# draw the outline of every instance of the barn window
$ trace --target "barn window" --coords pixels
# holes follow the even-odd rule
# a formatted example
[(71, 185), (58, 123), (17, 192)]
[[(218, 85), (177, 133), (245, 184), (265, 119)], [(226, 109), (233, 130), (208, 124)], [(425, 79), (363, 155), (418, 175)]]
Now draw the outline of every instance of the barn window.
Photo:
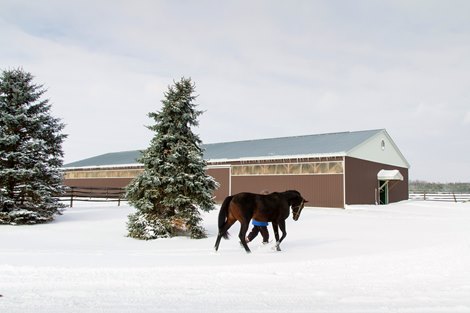
[(275, 175), (276, 173), (276, 165), (267, 165), (266, 174), (269, 175)]
[(120, 169), (114, 170), (99, 169), (95, 170), (88, 170), (68, 171), (64, 173), (64, 179), (78, 179), (99, 178), (132, 178), (136, 176), (143, 171), (140, 169)]
[(256, 165), (254, 166), (253, 167), (253, 175), (261, 175), (266, 173), (266, 169), (265, 171), (266, 166), (262, 165)]
[(289, 173), (288, 169), (288, 165), (286, 164), (278, 164), (276, 167), (276, 174), (278, 175), (287, 174)]
[(328, 163), (317, 163), (316, 166), (317, 164), (315, 171), (316, 174), (323, 174), (328, 173), (328, 167), (329, 169)]
[(242, 169), (242, 175), (252, 175), (253, 173), (253, 166), (243, 166)]
[(289, 169), (289, 174), (301, 174), (302, 172), (302, 164), (290, 164)]
[(381, 150), (384, 151), (385, 149), (385, 142), (383, 139), (381, 142)]
[(340, 162), (330, 162), (329, 165), (329, 169), (328, 173), (333, 174), (338, 174), (343, 172), (342, 163)]
[(315, 163), (303, 163), (302, 166), (302, 173), (305, 174), (313, 174), (315, 171)]

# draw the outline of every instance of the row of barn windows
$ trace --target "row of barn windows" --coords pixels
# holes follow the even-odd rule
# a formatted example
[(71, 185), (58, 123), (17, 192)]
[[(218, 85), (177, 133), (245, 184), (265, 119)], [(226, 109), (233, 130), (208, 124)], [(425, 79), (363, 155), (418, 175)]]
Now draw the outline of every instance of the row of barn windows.
[[(343, 174), (343, 162), (309, 162), (307, 163), (291, 163), (269, 164), (243, 165), (231, 165), (231, 176), (273, 175), (296, 175), (329, 174)], [(63, 174), (65, 179), (103, 178), (132, 178), (138, 175), (144, 169), (114, 169), (112, 170), (91, 170), (67, 171)]]
[(132, 178), (136, 176), (144, 170), (142, 169), (135, 169), (121, 170), (118, 169), (114, 170), (89, 170), (71, 171), (67, 171), (63, 174), (65, 179), (75, 179), (96, 178)]
[(329, 174), (343, 174), (343, 162), (310, 162), (308, 163), (267, 164), (247, 165), (235, 165), (231, 167), (231, 176), (271, 175), (296, 175)]

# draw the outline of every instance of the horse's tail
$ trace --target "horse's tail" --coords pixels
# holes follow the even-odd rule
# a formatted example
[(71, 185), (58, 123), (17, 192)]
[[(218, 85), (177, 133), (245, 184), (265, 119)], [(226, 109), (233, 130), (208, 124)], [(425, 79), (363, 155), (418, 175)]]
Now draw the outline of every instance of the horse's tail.
[(226, 197), (220, 209), (218, 219), (218, 223), (219, 235), (221, 235), (224, 239), (228, 239), (229, 235), (230, 234), (226, 231), (225, 230), (222, 234), (221, 231), (227, 220), (228, 213), (228, 209), (233, 196), (230, 196)]

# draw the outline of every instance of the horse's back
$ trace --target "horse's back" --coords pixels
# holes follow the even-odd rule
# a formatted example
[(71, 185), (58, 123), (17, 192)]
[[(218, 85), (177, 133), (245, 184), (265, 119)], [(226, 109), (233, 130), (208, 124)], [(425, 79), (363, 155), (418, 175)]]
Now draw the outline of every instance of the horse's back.
[(242, 206), (245, 207), (252, 207), (256, 202), (259, 195), (254, 193), (246, 192), (242, 192), (233, 196), (233, 198), (232, 202)]
[(230, 212), (237, 220), (242, 221), (250, 221), (252, 217), (253, 213), (257, 209), (258, 195), (257, 194), (248, 192), (243, 192), (233, 195), (232, 201), (230, 203)]
[(248, 192), (242, 192), (234, 195), (231, 204), (231, 212), (237, 215), (237, 220), (240, 215), (245, 219), (249, 219), (253, 218), (260, 221), (271, 221), (278, 220), (280, 216), (284, 216), (286, 209), (288, 212), (288, 204), (281, 193), (275, 192), (268, 194), (259, 194)]

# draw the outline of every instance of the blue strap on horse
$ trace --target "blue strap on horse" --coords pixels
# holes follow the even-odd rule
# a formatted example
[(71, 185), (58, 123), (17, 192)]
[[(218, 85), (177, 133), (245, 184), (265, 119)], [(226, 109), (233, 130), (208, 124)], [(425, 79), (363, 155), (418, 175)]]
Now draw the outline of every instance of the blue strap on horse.
[(268, 222), (258, 221), (254, 219), (252, 219), (252, 224), (255, 226), (267, 226), (269, 225)]

